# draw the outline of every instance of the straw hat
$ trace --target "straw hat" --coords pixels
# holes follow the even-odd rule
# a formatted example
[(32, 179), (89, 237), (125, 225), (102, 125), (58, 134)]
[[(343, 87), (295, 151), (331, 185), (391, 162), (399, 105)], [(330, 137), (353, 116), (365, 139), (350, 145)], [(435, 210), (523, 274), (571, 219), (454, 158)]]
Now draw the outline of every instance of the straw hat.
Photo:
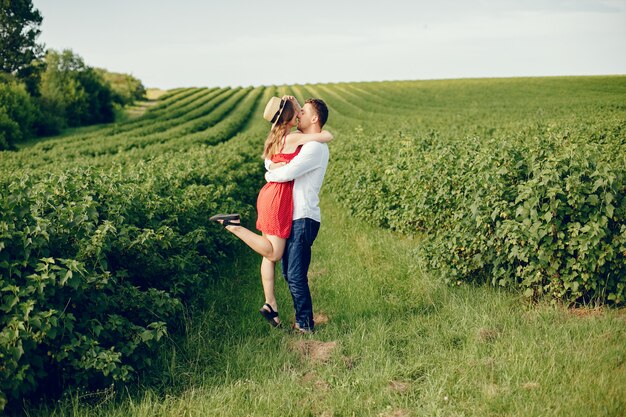
[(277, 97), (272, 97), (267, 104), (264, 111), (263, 115), (264, 119), (265, 119), (273, 124), (277, 122), (285, 106), (286, 100), (282, 100)]

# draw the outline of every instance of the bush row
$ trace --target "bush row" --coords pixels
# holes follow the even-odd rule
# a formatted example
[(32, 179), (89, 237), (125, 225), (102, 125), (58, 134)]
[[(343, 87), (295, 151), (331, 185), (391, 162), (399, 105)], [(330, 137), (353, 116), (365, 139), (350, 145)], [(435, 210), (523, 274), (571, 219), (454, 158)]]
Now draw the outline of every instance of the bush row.
[[(473, 98), (473, 108), (461, 109), (451, 101), (463, 98), (454, 88), (441, 88), (440, 96), (450, 95), (450, 107), (459, 113), (456, 123), (447, 113), (427, 120), (384, 116), (383, 120), (365, 121), (363, 116), (369, 109), (366, 101), (340, 99), (340, 94), (328, 95), (334, 115), (333, 128), (338, 132), (327, 182), (330, 189), (355, 214), (379, 225), (426, 238), (417, 247), (428, 268), (453, 284), (465, 281), (485, 282), (517, 289), (532, 299), (543, 296), (567, 302), (596, 302), (623, 305), (626, 298), (626, 112), (618, 103), (618, 94), (596, 94), (608, 83), (618, 85), (621, 79), (578, 79), (583, 90), (590, 91), (583, 102), (567, 97), (579, 95), (572, 80), (571, 90), (556, 89), (548, 80), (535, 82), (542, 99), (536, 102), (509, 86), (483, 84), (480, 89), (464, 93)], [(508, 106), (487, 115), (476, 103), (483, 101), (491, 108), (489, 97), (505, 95), (510, 90)], [(313, 96), (330, 87), (308, 86), (303, 89)], [(541, 114), (529, 121), (518, 114), (532, 114), (535, 106), (541, 107)], [(398, 97), (412, 93), (406, 85), (398, 90)], [(559, 93), (550, 98), (550, 88)], [(417, 86), (413, 96), (420, 97)]]
[[(250, 117), (261, 120), (259, 98), (272, 92), (256, 89), (241, 112), (226, 117), (237, 121), (228, 128), (229, 136), (219, 128), (221, 144), (214, 140), (211, 147), (198, 142), (196, 146), (162, 148), (148, 159), (132, 158), (132, 163), (111, 157), (94, 168), (92, 157), (75, 158), (72, 166), (43, 164), (40, 169), (18, 169), (2, 181), (4, 185), (0, 194), (0, 357), (0, 409), (9, 400), (78, 385), (97, 386), (130, 379), (137, 371), (150, 367), (157, 343), (180, 317), (183, 303), (192, 302), (206, 280), (212, 277), (216, 262), (230, 250), (232, 241), (207, 219), (215, 211), (238, 211), (251, 218), (254, 202), (262, 181), (262, 161), (258, 156), (266, 126), (255, 122), (245, 133), (232, 137)], [(90, 147), (90, 140), (75, 145)]]

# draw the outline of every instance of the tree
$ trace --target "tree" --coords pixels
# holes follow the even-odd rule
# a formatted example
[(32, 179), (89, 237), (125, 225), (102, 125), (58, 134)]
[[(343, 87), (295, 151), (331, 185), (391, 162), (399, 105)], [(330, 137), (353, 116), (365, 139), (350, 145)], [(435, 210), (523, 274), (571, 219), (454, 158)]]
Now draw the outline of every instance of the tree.
[(131, 104), (135, 101), (145, 99), (146, 91), (140, 80), (129, 74), (110, 72), (105, 69), (100, 68), (96, 68), (96, 72), (109, 84), (112, 90), (114, 102), (121, 106), (125, 106)]
[(41, 77), (41, 98), (52, 108), (57, 109), (61, 113), (69, 126), (77, 126), (98, 123), (112, 122), (114, 118), (111, 88), (99, 73), (93, 68), (86, 65), (81, 57), (70, 50), (65, 50), (60, 53), (49, 49), (46, 56), (46, 70)]
[(39, 75), (42, 69), (40, 60), (44, 52), (44, 44), (37, 44), (36, 40), (41, 32), (39, 28), (43, 19), (39, 11), (33, 7), (32, 0), (0, 0), (0, 71), (14, 75), (26, 83), (30, 93), (36, 93)]
[(10, 149), (14, 149), (16, 144), (28, 138), (32, 135), (32, 128), (35, 117), (36, 109), (23, 83), (12, 80), (10, 76), (0, 76), (0, 150)]

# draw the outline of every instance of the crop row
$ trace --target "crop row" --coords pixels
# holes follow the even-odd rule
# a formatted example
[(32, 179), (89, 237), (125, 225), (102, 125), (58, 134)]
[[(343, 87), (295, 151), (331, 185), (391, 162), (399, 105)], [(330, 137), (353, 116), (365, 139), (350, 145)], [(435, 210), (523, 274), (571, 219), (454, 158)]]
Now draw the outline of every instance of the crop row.
[(180, 117), (185, 115), (188, 111), (196, 109), (199, 104), (211, 99), (216, 95), (228, 89), (189, 89), (188, 94), (184, 94), (182, 99), (177, 99), (178, 95), (175, 96), (167, 102), (149, 110), (149, 112), (140, 118), (122, 123), (117, 123), (105, 128), (92, 129), (89, 133), (79, 135), (75, 134), (64, 140), (56, 140), (48, 146), (66, 145), (74, 142), (83, 141), (99, 137), (108, 137), (133, 131), (145, 134), (149, 134), (150, 130), (144, 130), (144, 127), (148, 126), (152, 127), (166, 124), (168, 120), (175, 120)]
[[(16, 155), (6, 155), (12, 159), (3, 164), (3, 168), (9, 170), (21, 169), (27, 171), (37, 170), (42, 165), (61, 167), (74, 165), (84, 157), (93, 158), (98, 156), (98, 165), (107, 164), (109, 159), (123, 157), (128, 150), (136, 148), (144, 149), (156, 144), (162, 148), (162, 144), (199, 132), (205, 137), (209, 137), (213, 127), (223, 122), (228, 123), (228, 115), (236, 109), (234, 115), (238, 120), (244, 117), (249, 117), (254, 96), (258, 98), (259, 90), (248, 96), (248, 90), (239, 90), (225, 90), (195, 110), (173, 120), (168, 119), (162, 122), (157, 120), (142, 128), (117, 135), (108, 135), (67, 143), (44, 142), (23, 153)], [(94, 163), (94, 159), (87, 159), (90, 165)], [(243, 108), (236, 108), (241, 104)], [(212, 143), (220, 141), (216, 139)]]
[[(53, 394), (55, 390), (70, 386), (96, 386), (131, 379), (138, 371), (152, 368), (157, 343), (180, 318), (184, 305), (195, 302), (206, 281), (214, 278), (216, 263), (230, 251), (232, 242), (207, 220), (215, 211), (237, 211), (252, 219), (254, 201), (262, 180), (262, 161), (259, 156), (267, 126), (261, 118), (264, 103), (274, 91), (271, 87), (223, 92), (228, 96), (204, 115), (188, 120), (180, 116), (181, 123), (162, 132), (143, 135), (114, 135), (119, 151), (111, 155), (99, 147), (108, 143), (104, 137), (81, 138), (70, 157), (64, 145), (45, 149), (38, 146), (2, 156), (3, 187), (0, 193), (0, 340), (0, 409), (8, 401), (39, 393)], [(184, 89), (171, 96), (167, 108), (176, 113), (177, 103), (195, 94)], [(173, 119), (163, 110), (161, 119), (146, 115), (156, 124)], [(202, 95), (196, 93), (198, 107)], [(59, 141), (71, 141), (71, 136)]]
[[(353, 213), (375, 223), (412, 235), (426, 236), (416, 247), (426, 268), (451, 283), (475, 281), (518, 289), (530, 298), (544, 297), (571, 302), (625, 303), (626, 292), (626, 110), (623, 104), (623, 77), (528, 80), (477, 80), (431, 83), (388, 83), (367, 93), (367, 85), (356, 85), (363, 93), (347, 94), (350, 84), (293, 86), (297, 96), (323, 96), (331, 109), (330, 122), (338, 140), (333, 142), (327, 186)], [(398, 114), (390, 116), (380, 110), (384, 99)], [(379, 99), (368, 102), (367, 95), (376, 95)], [(413, 117), (405, 111), (413, 108)]]
[(424, 266), (450, 283), (477, 281), (519, 289), (530, 297), (547, 296), (572, 302), (596, 301), (623, 304), (626, 296), (626, 139), (623, 77), (585, 78), (366, 83), (285, 86), (277, 88), (178, 89), (168, 93), (142, 117), (119, 124), (79, 130), (14, 153), (0, 153), (0, 360), (0, 409), (3, 397), (15, 399), (54, 387), (101, 384), (130, 378), (139, 370), (151, 368), (157, 342), (179, 318), (184, 304), (192, 303), (221, 258), (230, 250), (230, 241), (206, 220), (211, 212), (237, 210), (253, 221), (253, 204), (262, 180), (261, 147), (268, 128), (260, 115), (270, 95), (292, 94), (299, 98), (322, 97), (330, 107), (329, 125), (337, 139), (331, 145), (331, 160), (325, 186), (354, 214), (378, 225), (421, 237), (415, 247)]

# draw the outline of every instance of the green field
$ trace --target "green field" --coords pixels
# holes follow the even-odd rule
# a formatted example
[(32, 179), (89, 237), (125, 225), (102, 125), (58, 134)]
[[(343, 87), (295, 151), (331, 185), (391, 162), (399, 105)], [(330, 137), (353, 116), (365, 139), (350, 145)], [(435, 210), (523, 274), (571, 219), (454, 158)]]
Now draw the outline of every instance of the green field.
[[(79, 129), (25, 146), (18, 152), (0, 152), (0, 263), (2, 296), (0, 389), (11, 413), (31, 415), (186, 416), (206, 415), (383, 416), (621, 416), (626, 408), (626, 317), (623, 309), (626, 291), (626, 76), (353, 83), (245, 88), (191, 88), (170, 90), (140, 116), (115, 124)], [(302, 337), (271, 329), (256, 312), (262, 303), (257, 256), (207, 219), (213, 212), (238, 211), (253, 226), (255, 197), (263, 182), (261, 149), (268, 127), (260, 115), (270, 95), (324, 98), (330, 109), (328, 128), (335, 134), (322, 199), (322, 229), (315, 245), (310, 277), (319, 327), (315, 335)], [(282, 320), (288, 322), (293, 313), (286, 285), (277, 283)], [(37, 398), (59, 396), (61, 386), (86, 388), (68, 390), (59, 402)]]

